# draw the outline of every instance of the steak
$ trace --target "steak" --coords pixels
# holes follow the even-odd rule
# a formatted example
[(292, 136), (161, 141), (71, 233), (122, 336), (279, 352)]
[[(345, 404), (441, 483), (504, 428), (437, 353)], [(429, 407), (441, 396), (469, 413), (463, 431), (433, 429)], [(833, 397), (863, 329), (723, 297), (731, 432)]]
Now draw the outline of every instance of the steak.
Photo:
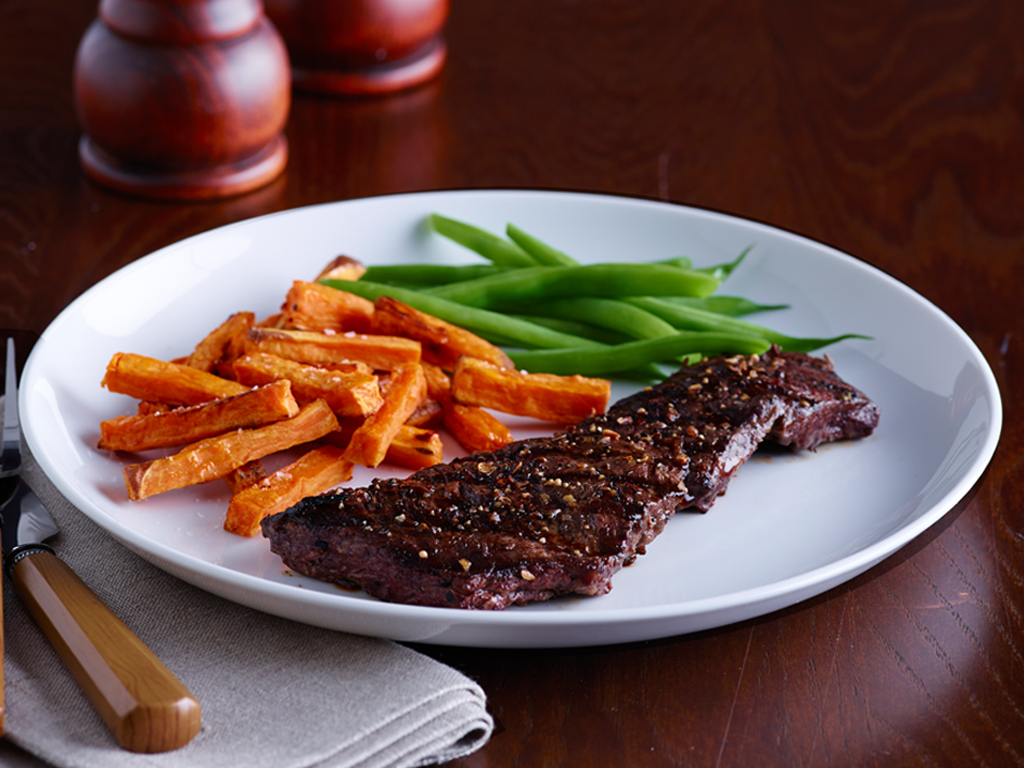
[(553, 436), (517, 441), (491, 453), (479, 453), (419, 471), (404, 479), (380, 479), (363, 488), (343, 489), (308, 498), (284, 512), (265, 518), (261, 527), (272, 548), (293, 571), (324, 581), (356, 585), (381, 600), (411, 604), (493, 610), (571, 594), (600, 595), (610, 591), (612, 575), (635, 560), (676, 511), (691, 508), (705, 512), (724, 491), (732, 476), (764, 438), (797, 450), (814, 448), (822, 442), (870, 435), (878, 422), (878, 408), (866, 396), (837, 377), (829, 360), (773, 349), (761, 356), (719, 357), (684, 367), (662, 383), (626, 397), (606, 411)]

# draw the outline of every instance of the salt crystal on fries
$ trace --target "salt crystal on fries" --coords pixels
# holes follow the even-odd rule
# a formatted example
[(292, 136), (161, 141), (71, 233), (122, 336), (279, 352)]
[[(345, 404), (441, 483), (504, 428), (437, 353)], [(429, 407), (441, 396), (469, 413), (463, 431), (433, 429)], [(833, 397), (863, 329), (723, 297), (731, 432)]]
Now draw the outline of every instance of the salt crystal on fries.
[(288, 381), (280, 380), (237, 395), (212, 401), (199, 405), (158, 412), (151, 415), (120, 416), (101, 422), (98, 448), (104, 450), (134, 452), (185, 445), (218, 435), (233, 429), (257, 427), (297, 415), (299, 408)]
[(259, 532), (261, 519), (284, 510), (306, 497), (321, 493), (352, 478), (353, 464), (342, 457), (343, 451), (335, 446), (328, 445), (312, 449), (292, 463), (233, 495), (228, 506), (224, 527), (226, 531), (244, 536), (254, 536)]
[(398, 431), (426, 397), (426, 382), (422, 367), (416, 363), (400, 366), (393, 371), (384, 396), (384, 404), (364, 421), (354, 432), (345, 453), (346, 458), (354, 463), (369, 467), (376, 467), (384, 460), (389, 445)]
[(459, 361), (452, 376), (452, 397), (456, 403), (493, 409), (501, 412), (561, 424), (571, 424), (591, 415), (605, 412), (610, 395), (610, 381), (580, 376), (561, 376), (543, 373), (525, 373), (509, 368), (502, 368), (478, 359), (463, 357)]
[(145, 416), (163, 413), (173, 410), (176, 406), (172, 406), (165, 403), (158, 403), (146, 401), (140, 401), (137, 406), (136, 415)]
[(167, 362), (136, 354), (118, 352), (111, 358), (101, 384), (110, 391), (154, 403), (165, 403), (178, 406), (191, 406), (243, 393), (251, 389), (244, 385), (182, 364)]
[(358, 334), (346, 332), (333, 334), (283, 329), (252, 328), (248, 335), (247, 353), (264, 352), (311, 365), (320, 365), (356, 361), (363, 362), (377, 370), (392, 370), (398, 367), (419, 362), (421, 358), (421, 345), (416, 341), (401, 337)]
[(296, 399), (301, 403), (307, 403), (317, 399), (325, 399), (338, 416), (366, 416), (376, 411), (383, 402), (380, 387), (377, 379), (366, 364), (349, 363), (326, 367), (311, 366), (269, 354), (257, 352), (237, 359), (233, 367), (236, 378), (241, 383), (254, 386), (284, 379), (289, 380)]
[(285, 327), (302, 330), (343, 332), (350, 331), (365, 333), (370, 330), (375, 312), (374, 302), (360, 296), (318, 283), (295, 281), (287, 294), (281, 309), (281, 319)]
[(220, 479), (249, 462), (303, 443), (311, 442), (339, 428), (337, 418), (322, 399), (304, 407), (294, 417), (254, 429), (233, 431), (201, 441), (171, 456), (125, 467), (123, 471), (129, 498), (136, 501), (170, 490)]
[(371, 331), (377, 334), (399, 336), (417, 340), (421, 343), (423, 360), (437, 365), (446, 370), (452, 370), (458, 359), (464, 355), (485, 360), (502, 367), (512, 367), (511, 361), (501, 349), (471, 332), (416, 309), (388, 296), (382, 296), (376, 300)]

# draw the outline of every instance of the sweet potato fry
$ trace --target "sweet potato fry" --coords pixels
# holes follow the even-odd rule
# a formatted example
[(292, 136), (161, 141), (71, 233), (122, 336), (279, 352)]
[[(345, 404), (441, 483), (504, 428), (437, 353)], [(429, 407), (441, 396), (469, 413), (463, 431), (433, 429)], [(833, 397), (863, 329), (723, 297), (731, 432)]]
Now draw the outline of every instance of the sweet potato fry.
[(419, 469), (435, 465), (443, 461), (443, 446), (439, 434), (432, 430), (419, 428), (406, 424), (397, 431), (388, 448), (385, 461), (409, 469)]
[(357, 280), (361, 278), (366, 271), (366, 267), (359, 261), (351, 257), (344, 255), (339, 255), (326, 265), (316, 277), (317, 281), (325, 279), (350, 280)]
[(249, 462), (296, 445), (313, 441), (338, 428), (337, 418), (324, 401), (317, 401), (304, 407), (294, 417), (251, 430), (238, 430), (201, 441), (171, 456), (125, 467), (123, 472), (130, 500), (136, 501), (170, 490), (222, 478), (232, 471)]
[(493, 451), (513, 441), (513, 436), (509, 428), (487, 410), (479, 407), (459, 404), (448, 397), (447, 401), (442, 401), (444, 426), (464, 449), (471, 453), (477, 451)]
[(108, 364), (102, 383), (109, 391), (130, 396), (145, 401), (189, 406), (239, 394), (250, 390), (247, 386), (186, 366), (131, 353), (116, 353)]
[(194, 350), (182, 363), (187, 366), (208, 372), (214, 372), (219, 363), (225, 362), (229, 363), (243, 352), (248, 329), (255, 323), (255, 315), (250, 312), (239, 312), (232, 315), (223, 323), (201, 340)]
[(224, 478), (233, 495), (249, 487), (269, 476), (262, 461), (257, 459), (249, 462), (229, 472)]
[(236, 429), (257, 427), (297, 415), (299, 408), (288, 381), (282, 380), (230, 397), (195, 406), (180, 408), (150, 415), (120, 416), (100, 423), (101, 436), (97, 447), (103, 450), (136, 452), (189, 444)]
[(605, 412), (610, 394), (610, 381), (579, 376), (562, 376), (540, 373), (524, 373), (511, 368), (502, 368), (475, 358), (463, 357), (459, 361), (452, 376), (452, 397), (456, 403), (494, 409), (503, 413), (518, 415), (561, 424), (571, 424), (596, 413)]
[(430, 399), (440, 400), (451, 394), (451, 379), (449, 375), (437, 365), (425, 362), (421, 362), (421, 366), (423, 369), (427, 385), (427, 394)]
[(406, 425), (423, 429), (435, 429), (440, 426), (443, 420), (443, 409), (441, 404), (436, 400), (428, 398), (412, 413), (406, 421)]
[(376, 300), (371, 329), (371, 333), (405, 337), (421, 342), (423, 360), (437, 365), (451, 371), (461, 355), (483, 359), (502, 367), (512, 367), (511, 361), (501, 349), (471, 332), (418, 310), (390, 297), (384, 296)]
[(449, 431), (459, 444), (469, 452), (480, 451), (492, 451), (512, 441), (513, 437), (510, 430), (492, 414), (480, 407), (455, 403), (451, 395), (451, 379), (440, 367), (426, 363), (422, 364), (427, 382), (428, 396), (441, 405), (443, 426)]
[[(411, 469), (418, 469), (443, 461), (443, 446), (440, 435), (433, 429), (417, 427), (406, 421), (399, 429), (389, 445), (382, 463), (386, 463)], [(350, 419), (340, 419), (340, 429), (322, 438), (320, 442), (343, 449), (347, 448), (355, 431), (362, 424)], [(419, 433), (430, 433), (424, 437)]]
[(261, 321), (256, 322), (253, 327), (262, 328), (268, 328), (279, 329), (284, 327), (283, 317), (280, 313), (276, 313), (265, 318)]
[(401, 366), (394, 370), (384, 396), (384, 403), (377, 411), (369, 416), (355, 431), (345, 452), (346, 458), (354, 463), (369, 467), (375, 467), (385, 458), (388, 447), (395, 435), (409, 417), (426, 398), (426, 383), (422, 367), (417, 363)]
[(345, 332), (334, 334), (293, 330), (254, 328), (249, 333), (246, 353), (265, 352), (306, 364), (317, 365), (356, 361), (363, 362), (375, 369), (391, 370), (403, 365), (418, 363), (421, 357), (421, 345), (414, 340), (390, 336), (368, 335)]
[(300, 405), (319, 399), (325, 399), (337, 416), (366, 416), (375, 411), (382, 405), (383, 399), (377, 379), (366, 365), (352, 363), (338, 365), (332, 368), (323, 368), (307, 365), (266, 353), (256, 353), (239, 358), (234, 365), (235, 375), (239, 382), (252, 386), (285, 379), (290, 381), (293, 392)]
[(176, 407), (163, 403), (155, 403), (147, 401), (140, 401), (138, 404), (136, 414), (142, 416), (153, 415), (166, 412), (174, 409)]
[(312, 449), (287, 466), (256, 483), (234, 494), (229, 502), (224, 527), (226, 531), (245, 536), (254, 536), (260, 531), (260, 522), (264, 517), (283, 511), (305, 497), (321, 493), (352, 478), (353, 464), (343, 458), (341, 449), (329, 445)]
[(287, 294), (281, 309), (282, 320), (286, 328), (322, 332), (326, 331), (366, 333), (370, 330), (375, 310), (373, 302), (359, 296), (318, 283), (295, 281)]
[(324, 444), (330, 444), (343, 449), (347, 448), (352, 436), (357, 429), (365, 422), (365, 418), (345, 417), (338, 417), (339, 428), (323, 437), (320, 442)]

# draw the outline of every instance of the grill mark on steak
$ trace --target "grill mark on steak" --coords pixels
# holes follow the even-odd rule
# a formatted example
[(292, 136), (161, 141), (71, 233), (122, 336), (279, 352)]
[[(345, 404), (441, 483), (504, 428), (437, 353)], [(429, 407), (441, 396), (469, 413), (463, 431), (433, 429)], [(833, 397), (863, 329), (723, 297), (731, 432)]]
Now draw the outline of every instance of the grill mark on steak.
[(676, 511), (691, 507), (705, 512), (764, 438), (798, 449), (811, 449), (825, 441), (867, 436), (878, 422), (878, 406), (834, 374), (830, 360), (772, 350), (762, 356), (713, 358), (682, 369), (664, 382), (623, 399), (608, 410), (553, 436), (515, 442), (493, 453), (479, 453), (419, 471), (405, 479), (375, 480), (369, 487), (339, 490), (309, 498), (261, 523), (272, 549), (295, 572), (329, 582), (354, 583), (371, 595), (392, 602), (479, 609), (499, 609), (569, 594), (598, 595), (610, 591), (612, 575), (637, 557)]

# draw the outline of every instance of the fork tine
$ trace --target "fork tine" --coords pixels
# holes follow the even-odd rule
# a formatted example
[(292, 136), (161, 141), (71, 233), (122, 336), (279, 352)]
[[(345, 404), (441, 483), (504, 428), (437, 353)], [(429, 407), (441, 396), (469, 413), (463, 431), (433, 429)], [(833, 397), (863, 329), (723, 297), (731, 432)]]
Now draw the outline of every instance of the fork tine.
[(5, 395), (2, 440), (2, 453), (0, 453), (0, 476), (6, 476), (14, 473), (19, 469), (21, 460), (20, 443), (20, 431), (18, 415), (18, 405), (17, 380), (15, 356), (15, 343), (13, 337), (7, 337), (5, 381)]

